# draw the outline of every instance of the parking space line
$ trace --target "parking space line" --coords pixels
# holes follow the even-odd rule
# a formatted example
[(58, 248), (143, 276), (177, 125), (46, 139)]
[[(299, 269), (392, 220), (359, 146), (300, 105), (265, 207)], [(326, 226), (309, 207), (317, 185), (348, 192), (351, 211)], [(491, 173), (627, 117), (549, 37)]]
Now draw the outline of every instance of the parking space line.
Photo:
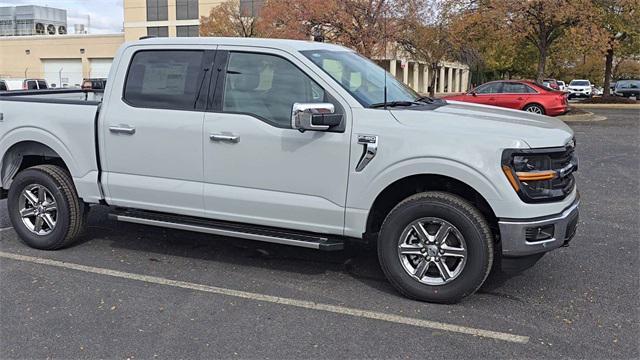
[(8, 230), (13, 229), (12, 227), (8, 227), (6, 228), (0, 228), (0, 232), (2, 232)]
[(263, 302), (286, 305), (295, 307), (382, 321), (430, 329), (470, 335), (510, 342), (525, 344), (529, 342), (529, 337), (508, 333), (488, 330), (402, 316), (366, 310), (293, 299), (218, 287), (194, 283), (126, 272), (71, 263), (55, 260), (3, 252), (0, 252), (0, 258), (8, 259), (36, 264), (44, 265), (131, 280), (204, 292)]

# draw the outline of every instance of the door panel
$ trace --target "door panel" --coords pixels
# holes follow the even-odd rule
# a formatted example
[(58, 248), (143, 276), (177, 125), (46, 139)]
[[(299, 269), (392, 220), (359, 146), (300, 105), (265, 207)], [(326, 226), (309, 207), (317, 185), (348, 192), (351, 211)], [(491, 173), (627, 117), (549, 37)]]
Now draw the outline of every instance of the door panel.
[(533, 90), (525, 84), (514, 82), (504, 82), (499, 95), (498, 93), (496, 104), (498, 106), (510, 108), (515, 109), (522, 109), (531, 95), (532, 94), (528, 93), (529, 89)]
[[(262, 57), (235, 56), (231, 53), (225, 81), (219, 83), (216, 93), (227, 94), (218, 100), (219, 111), (206, 113), (204, 124), (204, 192), (206, 216), (226, 220), (326, 233), (343, 234), (344, 212), (349, 164), (350, 132), (301, 132), (290, 128), (290, 106), (295, 102), (324, 102), (331, 96), (301, 70), (303, 64), (282, 59), (276, 52)], [(235, 139), (227, 141), (209, 137), (223, 135)], [(350, 119), (338, 101), (337, 110), (344, 113), (346, 122)]]
[[(182, 50), (145, 51), (135, 53), (126, 80), (126, 87), (121, 100), (119, 94), (111, 94), (102, 122), (104, 145), (104, 169), (108, 203), (112, 205), (198, 216), (203, 216), (202, 179), (202, 154), (203, 150), (202, 133), (204, 109), (196, 110), (199, 87), (203, 87), (204, 66), (212, 61), (213, 52)], [(120, 73), (116, 81), (125, 81), (125, 76)]]

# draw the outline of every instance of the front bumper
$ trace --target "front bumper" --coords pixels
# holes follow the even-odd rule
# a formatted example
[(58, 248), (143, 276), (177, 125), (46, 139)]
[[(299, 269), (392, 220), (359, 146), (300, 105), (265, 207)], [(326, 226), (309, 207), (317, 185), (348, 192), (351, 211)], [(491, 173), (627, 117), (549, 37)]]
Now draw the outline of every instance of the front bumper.
[[(499, 225), (502, 247), (502, 255), (506, 257), (518, 257), (547, 252), (562, 246), (571, 240), (575, 234), (577, 227), (579, 215), (579, 197), (566, 209), (562, 213), (548, 217), (533, 219), (500, 219)], [(535, 231), (535, 229), (542, 228), (553, 224), (553, 235), (548, 239), (536, 241), (527, 241), (527, 229)]]

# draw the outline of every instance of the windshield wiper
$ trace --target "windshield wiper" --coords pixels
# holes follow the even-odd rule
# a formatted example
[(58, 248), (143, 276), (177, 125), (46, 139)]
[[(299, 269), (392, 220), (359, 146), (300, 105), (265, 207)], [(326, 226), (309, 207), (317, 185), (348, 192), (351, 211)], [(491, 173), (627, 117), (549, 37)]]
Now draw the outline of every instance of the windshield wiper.
[(419, 97), (414, 101), (419, 102), (421, 102), (429, 104), (431, 104), (435, 102), (435, 99), (428, 96), (421, 96), (423, 97)]
[(369, 105), (369, 108), (394, 107), (400, 107), (416, 105), (421, 105), (423, 104), (417, 102), (411, 101), (392, 101), (390, 102), (386, 102), (376, 103)]

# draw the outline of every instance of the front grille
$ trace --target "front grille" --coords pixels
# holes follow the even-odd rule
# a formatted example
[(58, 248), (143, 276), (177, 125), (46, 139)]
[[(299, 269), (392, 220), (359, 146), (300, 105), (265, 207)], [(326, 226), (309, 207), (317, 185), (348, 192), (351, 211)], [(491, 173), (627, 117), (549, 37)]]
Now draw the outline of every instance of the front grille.
[(573, 174), (577, 169), (578, 165), (578, 161), (575, 152), (575, 148), (567, 146), (564, 151), (550, 153), (549, 155), (551, 159), (551, 169), (558, 171), (559, 176), (552, 180), (551, 187), (554, 190), (560, 190), (565, 195), (570, 193), (575, 188), (575, 180)]

